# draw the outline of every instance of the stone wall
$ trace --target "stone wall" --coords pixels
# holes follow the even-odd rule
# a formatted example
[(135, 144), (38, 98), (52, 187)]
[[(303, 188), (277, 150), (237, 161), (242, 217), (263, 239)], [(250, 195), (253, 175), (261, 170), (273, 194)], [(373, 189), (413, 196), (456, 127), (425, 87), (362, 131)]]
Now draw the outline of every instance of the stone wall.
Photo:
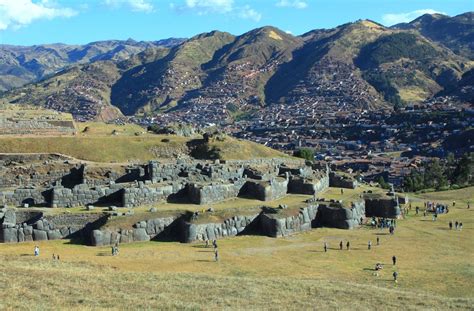
[(221, 223), (210, 223), (198, 224), (190, 222), (184, 222), (183, 235), (183, 242), (188, 243), (196, 241), (201, 241), (219, 239), (225, 237), (235, 236), (243, 232), (246, 228), (249, 225), (258, 217), (258, 213), (254, 215), (246, 216), (234, 216), (225, 220)]
[(238, 179), (234, 181), (227, 183), (220, 183), (214, 182), (210, 184), (188, 184), (187, 189), (187, 194), (189, 198), (192, 203), (201, 205), (205, 204), (209, 204), (221, 201), (226, 199), (233, 198), (238, 196), (246, 181), (243, 179)]
[(290, 177), (288, 187), (288, 193), (316, 195), (329, 187), (329, 178), (326, 176), (318, 179), (314, 178)]
[(397, 218), (400, 216), (401, 212), (397, 202), (396, 198), (371, 198), (365, 197), (365, 204), (366, 216), (369, 217), (393, 218)]
[(357, 181), (345, 176), (339, 175), (333, 172), (332, 171), (329, 175), (329, 185), (332, 187), (342, 188), (355, 189), (358, 185)]
[(131, 229), (111, 228), (96, 229), (91, 232), (91, 245), (96, 246), (101, 246), (114, 245), (118, 243), (128, 243), (145, 241), (149, 241), (157, 238), (161, 234), (162, 234), (174, 223), (179, 220), (180, 216), (171, 216), (169, 217), (159, 217), (138, 222)]
[(46, 206), (50, 197), (50, 191), (46, 190), (39, 189), (33, 188), (18, 188), (12, 191), (0, 191), (0, 205), (18, 206), (22, 206), (27, 203), (30, 206), (38, 206), (42, 205)]
[(330, 227), (342, 229), (352, 229), (359, 226), (361, 223), (361, 218), (365, 220), (365, 205), (364, 201), (352, 203), (352, 208), (343, 208), (340, 204), (336, 203), (326, 204), (319, 204), (318, 211), (316, 218), (316, 225), (323, 227)]
[(278, 199), (286, 195), (288, 190), (289, 179), (285, 178), (277, 177), (278, 178), (273, 178), (269, 181), (255, 181), (251, 180), (246, 182), (242, 192), (249, 196), (262, 201), (270, 201)]
[(53, 207), (69, 207), (84, 206), (92, 204), (100, 204), (102, 201), (111, 204), (111, 203), (120, 204), (120, 200), (123, 189), (123, 185), (117, 184), (113, 184), (108, 187), (97, 187), (89, 188), (86, 184), (76, 185), (73, 189), (61, 187), (53, 187), (51, 205)]
[(168, 184), (147, 184), (140, 182), (138, 187), (131, 187), (123, 189), (122, 200), (121, 205), (125, 207), (135, 207), (143, 205), (149, 205), (163, 201), (167, 200), (170, 196), (177, 193), (185, 188), (185, 184), (177, 182)]
[(0, 234), (0, 242), (9, 243), (14, 243), (28, 241), (52, 240), (82, 236), (83, 231), (86, 231), (89, 225), (98, 221), (105, 216), (97, 213), (79, 214), (70, 214), (44, 215), (40, 212), (8, 210), (4, 212), (0, 212), (0, 221), (1, 225)]
[(260, 227), (259, 229), (262, 234), (271, 237), (281, 237), (290, 235), (298, 232), (307, 231), (312, 228), (312, 222), (315, 218), (319, 207), (310, 205), (304, 208), (299, 209), (298, 213), (293, 216), (282, 217), (280, 214), (276, 213), (275, 214), (269, 213), (261, 213), (259, 221)]

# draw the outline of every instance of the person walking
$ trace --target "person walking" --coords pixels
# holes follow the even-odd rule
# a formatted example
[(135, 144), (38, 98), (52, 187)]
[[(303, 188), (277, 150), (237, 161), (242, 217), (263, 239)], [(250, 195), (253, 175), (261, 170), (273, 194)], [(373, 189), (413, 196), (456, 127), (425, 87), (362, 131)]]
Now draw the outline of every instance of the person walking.
[(40, 252), (40, 250), (38, 246), (36, 245), (35, 244), (34, 251), (34, 255), (35, 257), (39, 256)]
[(393, 274), (393, 278), (395, 283), (397, 283), (398, 273), (399, 272), (394, 271)]
[(378, 247), (380, 244), (380, 239), (377, 235), (376, 243)]
[(462, 231), (462, 230), (463, 225), (461, 221), (459, 224), (459, 230)]
[(346, 248), (349, 252), (350, 248), (350, 243), (348, 240), (346, 244)]
[(453, 225), (452, 221), (449, 221), (449, 229), (452, 230)]
[(368, 242), (368, 250), (371, 250), (371, 246), (372, 244), (370, 240)]
[(395, 255), (391, 257), (393, 258), (392, 259), (393, 265), (397, 265), (396, 264), (397, 259)]
[(340, 246), (340, 250), (343, 250), (343, 242), (341, 239), (339, 246)]
[(214, 251), (214, 256), (215, 262), (218, 262), (219, 260), (219, 255), (217, 247)]
[(328, 248), (328, 246), (326, 242), (324, 242), (324, 252), (327, 252)]
[(455, 223), (455, 230), (458, 230), (458, 226), (459, 224), (457, 220)]

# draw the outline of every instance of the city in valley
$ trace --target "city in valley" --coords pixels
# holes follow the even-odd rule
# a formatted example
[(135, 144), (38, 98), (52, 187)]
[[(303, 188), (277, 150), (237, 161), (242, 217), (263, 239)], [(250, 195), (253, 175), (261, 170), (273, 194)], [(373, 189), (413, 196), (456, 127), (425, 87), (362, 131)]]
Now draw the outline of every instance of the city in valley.
[(364, 2), (337, 0), (337, 5), (303, 0), (272, 0), (255, 2), (219, 0), (70, 2), (66, 1), (0, 1), (0, 277), (2, 293), (0, 309), (114, 309), (226, 309), (449, 310), (471, 310), (474, 304), (474, 239), (474, 5), (466, 0), (429, 4), (420, 0), (405, 4), (371, 0)]

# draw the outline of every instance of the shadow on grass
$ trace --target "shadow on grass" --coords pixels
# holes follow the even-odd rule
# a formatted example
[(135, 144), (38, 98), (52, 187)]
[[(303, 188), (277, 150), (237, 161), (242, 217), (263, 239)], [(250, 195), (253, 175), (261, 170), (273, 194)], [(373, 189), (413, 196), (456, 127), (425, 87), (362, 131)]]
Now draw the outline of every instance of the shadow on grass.
[(196, 245), (190, 246), (193, 248), (212, 248), (210, 247), (205, 247), (207, 246), (200, 244), (202, 245)]
[(375, 235), (382, 235), (386, 236), (387, 235), (391, 235), (388, 233), (375, 233)]
[(102, 256), (100, 257), (108, 256), (112, 256), (110, 252), (98, 252), (96, 256)]
[(21, 254), (20, 257), (34, 257), (34, 254)]
[(199, 262), (215, 262), (215, 260), (206, 260), (205, 260), (200, 259), (195, 261)]

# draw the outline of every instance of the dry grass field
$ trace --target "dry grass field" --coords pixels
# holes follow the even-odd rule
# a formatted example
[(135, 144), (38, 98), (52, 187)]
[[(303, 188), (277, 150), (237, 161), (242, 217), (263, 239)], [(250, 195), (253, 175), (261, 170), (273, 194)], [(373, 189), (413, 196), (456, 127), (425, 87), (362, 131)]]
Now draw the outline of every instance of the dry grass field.
[[(387, 232), (366, 227), (350, 231), (326, 228), (278, 239), (256, 236), (242, 236), (218, 241), (221, 261), (213, 262), (213, 252), (199, 244), (183, 244), (171, 242), (151, 242), (122, 245), (118, 256), (111, 256), (109, 247), (94, 247), (72, 244), (68, 241), (55, 241), (38, 243), (41, 249), (40, 258), (32, 257), (34, 242), (15, 245), (0, 245), (0, 309), (177, 309), (339, 309), (346, 310), (389, 309), (472, 310), (474, 305), (474, 239), (474, 209), (467, 210), (466, 203), (474, 200), (474, 187), (454, 191), (413, 195), (413, 209), (406, 218), (398, 221), (395, 236), (389, 236)], [(456, 198), (456, 206), (433, 222), (429, 216), (415, 215), (414, 207), (426, 199), (449, 202)], [(463, 221), (463, 231), (448, 230), (448, 220)], [(351, 242), (352, 249), (348, 251), (338, 249), (340, 240)], [(385, 265), (379, 276), (374, 275), (373, 267), (377, 261)], [(346, 200), (356, 196), (360, 190), (345, 191)], [(399, 271), (399, 283), (393, 283), (392, 274), (394, 270)], [(51, 260), (53, 252), (62, 256), (59, 262)], [(328, 242), (330, 248), (327, 253), (323, 252), (323, 242)], [(392, 266), (391, 258), (395, 254), (398, 259), (396, 267)], [(324, 196), (336, 195), (337, 189), (330, 189)], [(372, 250), (366, 250), (369, 239), (373, 244)], [(377, 235), (382, 245), (375, 246)]]
[[(178, 155), (187, 155), (190, 151), (187, 144), (193, 139), (174, 135), (158, 135), (147, 133), (145, 129), (133, 124), (119, 125), (108, 124), (97, 122), (76, 123), (78, 131), (77, 136), (61, 136), (27, 137), (0, 136), (0, 153), (59, 153), (83, 160), (98, 162), (113, 162), (117, 163), (134, 162), (143, 162), (159, 158), (174, 158)], [(224, 142), (213, 142), (210, 147), (219, 148), (219, 154), (222, 159), (247, 159), (273, 157), (286, 157), (285, 154), (259, 144), (227, 137)]]

